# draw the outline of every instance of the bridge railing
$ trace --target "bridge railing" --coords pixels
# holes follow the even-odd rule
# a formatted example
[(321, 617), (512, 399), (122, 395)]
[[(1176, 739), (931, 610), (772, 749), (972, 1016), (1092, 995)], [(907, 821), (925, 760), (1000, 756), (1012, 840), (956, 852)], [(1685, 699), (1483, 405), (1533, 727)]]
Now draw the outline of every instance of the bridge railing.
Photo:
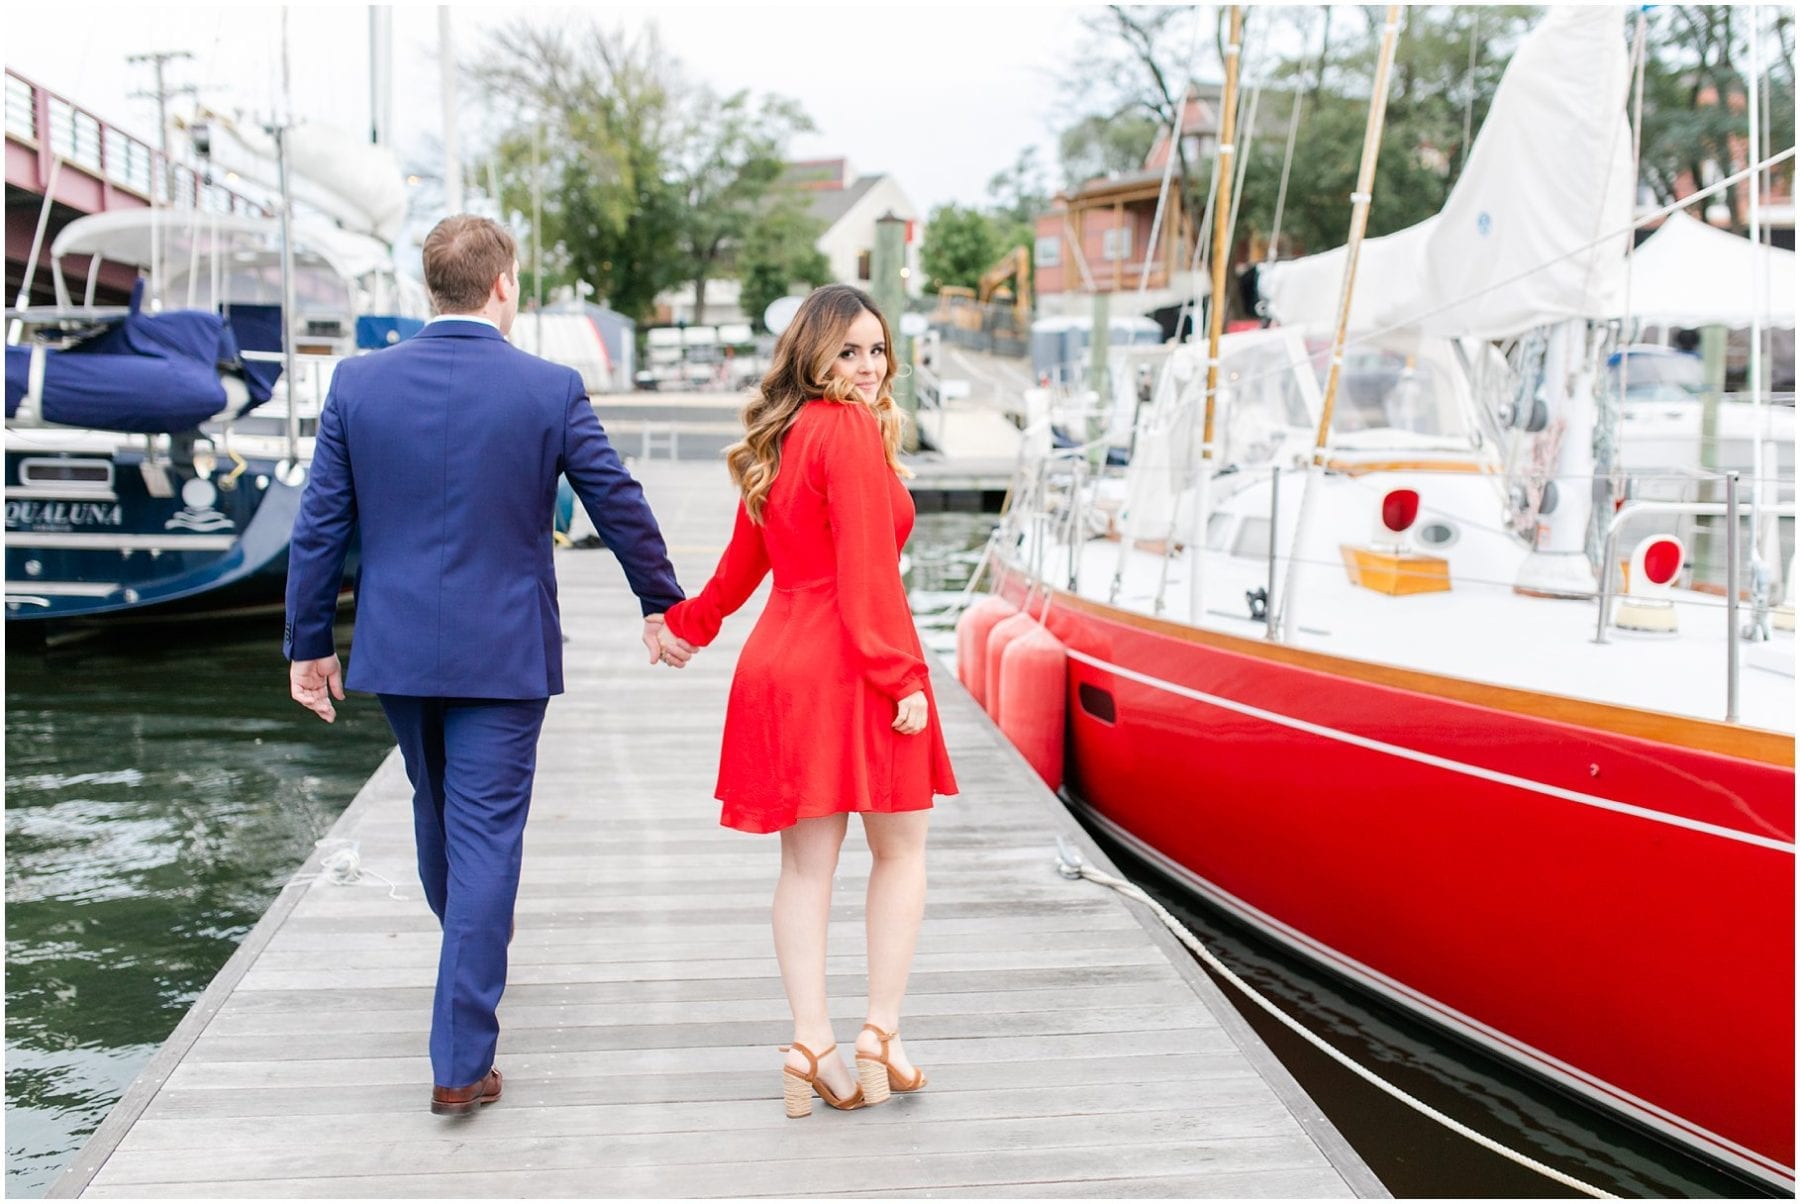
[(175, 162), (166, 171), (160, 150), (8, 68), (5, 86), (6, 134), (8, 138), (38, 151), (38, 179), (33, 182), (40, 191), (48, 187), (52, 160), (57, 159), (147, 204), (193, 206), (213, 212), (259, 214), (267, 211), (263, 205), (220, 184), (208, 182), (192, 168)]

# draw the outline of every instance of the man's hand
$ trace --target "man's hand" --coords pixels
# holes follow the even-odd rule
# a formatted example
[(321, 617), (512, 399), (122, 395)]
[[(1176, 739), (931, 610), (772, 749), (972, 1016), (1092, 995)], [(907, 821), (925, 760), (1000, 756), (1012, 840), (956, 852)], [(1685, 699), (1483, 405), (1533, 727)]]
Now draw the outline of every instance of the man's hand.
[(898, 701), (897, 708), (897, 716), (892, 725), (894, 729), (904, 735), (918, 734), (926, 727), (928, 715), (928, 705), (925, 692), (919, 689)]
[(290, 691), (293, 699), (316, 713), (327, 723), (335, 722), (335, 711), (331, 699), (342, 701), (345, 697), (339, 658), (334, 654), (325, 658), (310, 660), (297, 660), (290, 663)]
[(646, 616), (642, 639), (650, 653), (650, 664), (666, 663), (676, 668), (684, 667), (696, 650), (694, 646), (669, 632), (662, 614)]

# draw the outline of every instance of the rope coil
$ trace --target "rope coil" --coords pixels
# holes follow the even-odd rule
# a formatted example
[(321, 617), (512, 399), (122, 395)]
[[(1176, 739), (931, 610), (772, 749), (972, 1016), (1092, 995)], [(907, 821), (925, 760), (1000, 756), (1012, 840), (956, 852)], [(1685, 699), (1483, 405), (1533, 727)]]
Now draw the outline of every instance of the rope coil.
[(363, 867), (358, 842), (343, 838), (322, 838), (313, 843), (321, 852), (319, 872), (313, 876), (293, 879), (293, 883), (306, 884), (323, 880), (339, 886), (355, 885), (365, 878), (372, 878), (388, 887), (389, 898), (399, 902), (404, 900), (395, 882), (376, 872)]
[(1191, 952), (1268, 1014), (1329, 1057), (1396, 1100), (1496, 1154), (1594, 1198), (1615, 1199), (1620, 1197), (1547, 1165), (1482, 1134), (1403, 1091), (1351, 1059), (1286, 1014), (1218, 959), (1186, 926), (1140, 887), (1087, 865), (1078, 853), (1059, 835), (1056, 869), (1061, 877), (1071, 880), (1086, 880), (1111, 889), (1148, 907), (1156, 916)]

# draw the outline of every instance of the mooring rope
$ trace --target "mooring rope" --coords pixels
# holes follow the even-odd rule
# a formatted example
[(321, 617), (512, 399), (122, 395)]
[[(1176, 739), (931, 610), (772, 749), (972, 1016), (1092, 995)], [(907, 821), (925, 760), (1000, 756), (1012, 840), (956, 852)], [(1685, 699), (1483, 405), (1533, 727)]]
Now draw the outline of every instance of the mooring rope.
[[(390, 899), (404, 901), (396, 883), (375, 871), (366, 868), (362, 865), (358, 841), (342, 838), (323, 838), (314, 842), (316, 848), (322, 851), (319, 873), (305, 877), (295, 877), (293, 883), (306, 884), (322, 880), (341, 886), (355, 885), (364, 878), (372, 878), (388, 886)], [(327, 846), (337, 846), (327, 851)]]
[(1093, 868), (1062, 838), (1058, 837), (1057, 871), (1070, 880), (1084, 879), (1102, 885), (1146, 905), (1179, 940), (1208, 966), (1282, 1024), (1353, 1073), (1400, 1102), (1496, 1154), (1594, 1198), (1617, 1199), (1615, 1195), (1551, 1167), (1482, 1134), (1394, 1086), (1318, 1037), (1269, 1001), (1223, 963), (1176, 917), (1137, 885)]

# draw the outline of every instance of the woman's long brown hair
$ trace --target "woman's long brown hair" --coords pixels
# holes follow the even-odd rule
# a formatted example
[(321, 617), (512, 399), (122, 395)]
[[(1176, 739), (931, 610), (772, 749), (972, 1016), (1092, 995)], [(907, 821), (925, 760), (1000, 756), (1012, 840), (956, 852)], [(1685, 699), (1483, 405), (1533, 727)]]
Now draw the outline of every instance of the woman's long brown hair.
[[(728, 467), (752, 519), (761, 523), (763, 505), (780, 470), (783, 438), (806, 402), (817, 399), (867, 406), (879, 422), (888, 461), (898, 474), (911, 475), (897, 460), (905, 417), (893, 401), (892, 386), (897, 367), (896, 351), (888, 323), (870, 296), (860, 289), (841, 284), (821, 287), (809, 295), (776, 343), (771, 364), (756, 393), (741, 411), (746, 436), (725, 450)], [(842, 349), (848, 327), (864, 310), (874, 315), (881, 324), (887, 364), (874, 403), (864, 403), (849, 380), (831, 377), (831, 366)]]

